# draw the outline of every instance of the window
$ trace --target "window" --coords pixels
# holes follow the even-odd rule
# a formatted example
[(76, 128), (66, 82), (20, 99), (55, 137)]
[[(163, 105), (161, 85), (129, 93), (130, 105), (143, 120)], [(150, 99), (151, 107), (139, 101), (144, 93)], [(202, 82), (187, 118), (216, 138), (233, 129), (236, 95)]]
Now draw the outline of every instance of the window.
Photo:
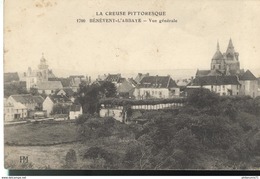
[(223, 90), (225, 90), (225, 85), (221, 86), (223, 87)]

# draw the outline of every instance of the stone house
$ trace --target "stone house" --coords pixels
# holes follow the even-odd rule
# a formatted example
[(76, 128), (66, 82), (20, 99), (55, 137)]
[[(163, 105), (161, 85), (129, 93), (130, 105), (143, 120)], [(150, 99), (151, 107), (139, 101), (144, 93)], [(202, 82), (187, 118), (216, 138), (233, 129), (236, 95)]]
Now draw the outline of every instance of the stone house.
[(83, 112), (81, 105), (78, 105), (74, 104), (70, 106), (69, 119), (77, 119), (81, 114), (82, 116)]
[(43, 97), (39, 96), (33, 96), (30, 94), (20, 94), (18, 95), (13, 95), (9, 96), (7, 100), (9, 101), (7, 102), (10, 102), (14, 104), (16, 103), (20, 103), (24, 105), (27, 109), (28, 110), (40, 110), (42, 109), (42, 105), (44, 100)]
[(27, 107), (19, 102), (13, 102), (9, 101), (6, 99), (4, 99), (4, 122), (7, 122), (15, 120), (24, 119), (26, 118), (28, 114)]
[(48, 118), (53, 110), (54, 105), (57, 104), (61, 104), (63, 106), (68, 106), (72, 105), (72, 101), (67, 97), (64, 95), (50, 95), (46, 97), (43, 103), (43, 110), (46, 110), (47, 112), (47, 114)]
[(168, 98), (179, 97), (180, 93), (180, 89), (175, 82), (170, 76), (145, 76), (147, 77), (143, 77), (142, 79), (136, 87), (134, 93), (135, 98), (138, 99), (158, 98)]
[(235, 95), (239, 95), (241, 85), (237, 76), (204, 76), (200, 77), (197, 77), (193, 80), (190, 83), (187, 87), (189, 89), (196, 88), (200, 88), (202, 87), (207, 89), (220, 95), (221, 96), (228, 95), (230, 96)]

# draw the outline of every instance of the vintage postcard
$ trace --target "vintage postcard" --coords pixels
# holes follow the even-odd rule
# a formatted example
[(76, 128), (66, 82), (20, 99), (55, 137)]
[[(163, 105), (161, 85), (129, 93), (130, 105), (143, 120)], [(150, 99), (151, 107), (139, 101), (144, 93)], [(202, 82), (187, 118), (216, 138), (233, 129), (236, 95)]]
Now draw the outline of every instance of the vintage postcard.
[(3, 118), (4, 132), (4, 167), (10, 170), (224, 170), (260, 170), (260, 5), (260, 0), (197, 0), (75, 0), (5, 0), (4, 5), (4, 100)]

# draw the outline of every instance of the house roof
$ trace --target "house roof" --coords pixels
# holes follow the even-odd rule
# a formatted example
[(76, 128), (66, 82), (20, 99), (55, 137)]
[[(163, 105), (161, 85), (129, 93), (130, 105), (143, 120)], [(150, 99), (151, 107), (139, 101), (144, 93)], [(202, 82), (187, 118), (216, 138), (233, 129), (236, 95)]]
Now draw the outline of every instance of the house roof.
[(46, 81), (44, 82), (39, 82), (37, 85), (38, 89), (43, 90), (51, 90), (62, 89), (63, 87), (60, 81)]
[(210, 70), (200, 70), (198, 69), (196, 73), (196, 76), (206, 76), (212, 71)]
[(27, 107), (21, 103), (19, 101), (18, 103), (14, 103), (13, 105), (14, 109), (27, 109)]
[(64, 92), (65, 90), (66, 96), (73, 96), (74, 92), (71, 88), (63, 88)]
[(208, 75), (209, 76), (220, 76), (224, 74), (220, 71), (216, 69), (212, 70), (211, 69)]
[(13, 73), (4, 73), (4, 82), (8, 82), (19, 81), (19, 77), (17, 72)]
[(132, 78), (128, 78), (128, 81), (134, 86), (138, 85), (137, 84), (137, 82)]
[(42, 96), (33, 96), (33, 100), (34, 99), (36, 103), (41, 104), (43, 103), (44, 99)]
[(52, 81), (60, 81), (63, 87), (70, 87), (71, 81), (71, 79), (69, 78), (50, 78), (47, 80)]
[(143, 79), (143, 77), (149, 76), (149, 73), (144, 74), (140, 73), (138, 73), (138, 74), (134, 80), (138, 83)]
[(252, 73), (250, 70), (247, 70), (244, 74), (240, 75), (239, 79), (243, 81), (250, 80), (257, 80), (257, 79)]
[(54, 103), (71, 103), (72, 102), (67, 96), (63, 95), (50, 95), (48, 96), (52, 101)]
[(134, 89), (134, 88), (130, 82), (126, 80), (117, 88), (117, 91), (120, 93), (125, 93), (129, 92)]
[(70, 76), (68, 77), (70, 78), (85, 78), (84, 75), (72, 75)]
[(108, 74), (108, 75), (105, 80), (106, 81), (114, 82), (118, 82), (120, 80), (121, 76), (121, 74)]
[(189, 85), (190, 86), (196, 86), (213, 85), (240, 85), (239, 81), (238, 80), (237, 76), (204, 76), (200, 77), (196, 77)]
[(19, 95), (11, 95), (12, 98), (17, 102), (19, 102), (23, 104), (30, 103), (43, 103), (44, 99), (40, 96), (33, 96), (30, 94), (23, 94)]
[(146, 76), (145, 78), (144, 76), (142, 80), (141, 80), (139, 85), (137, 86), (140, 88), (171, 88), (178, 87), (174, 80), (169, 76)]
[(70, 111), (80, 111), (81, 110), (81, 106), (80, 105), (76, 105), (74, 104), (70, 106)]

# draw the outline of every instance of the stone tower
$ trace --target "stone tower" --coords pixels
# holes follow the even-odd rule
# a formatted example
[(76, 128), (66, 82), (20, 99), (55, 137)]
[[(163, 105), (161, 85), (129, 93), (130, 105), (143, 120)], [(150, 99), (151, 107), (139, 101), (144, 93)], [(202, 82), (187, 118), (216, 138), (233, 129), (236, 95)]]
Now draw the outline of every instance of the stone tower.
[(42, 52), (42, 58), (40, 60), (40, 65), (39, 63), (38, 68), (39, 74), (37, 75), (38, 77), (40, 82), (47, 81), (48, 81), (48, 67), (45, 57), (44, 59), (44, 55)]

